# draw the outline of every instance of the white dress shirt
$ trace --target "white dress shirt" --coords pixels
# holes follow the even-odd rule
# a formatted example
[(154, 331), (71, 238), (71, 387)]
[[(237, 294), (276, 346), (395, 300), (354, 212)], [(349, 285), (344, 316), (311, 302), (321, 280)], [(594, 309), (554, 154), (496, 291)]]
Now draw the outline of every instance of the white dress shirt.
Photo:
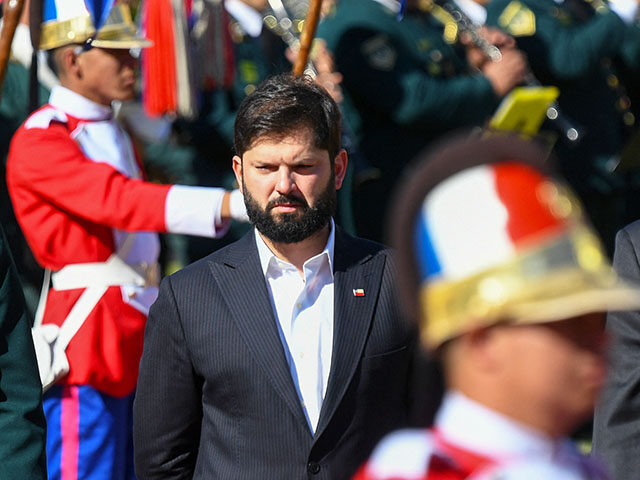
[(329, 239), (326, 246), (322, 252), (304, 262), (302, 277), (295, 266), (276, 257), (256, 230), (256, 240), (260, 261), (265, 278), (284, 349), (289, 365), (291, 374), (312, 433), (315, 433), (323, 400), (326, 392), (332, 356), (334, 307), (334, 288), (333, 265), (335, 238), (335, 226), (331, 219)]

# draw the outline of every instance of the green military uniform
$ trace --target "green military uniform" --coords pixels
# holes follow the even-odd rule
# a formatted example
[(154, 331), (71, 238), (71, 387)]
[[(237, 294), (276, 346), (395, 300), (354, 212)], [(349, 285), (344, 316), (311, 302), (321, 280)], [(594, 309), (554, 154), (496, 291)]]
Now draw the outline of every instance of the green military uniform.
[[(640, 26), (628, 25), (605, 5), (594, 0), (591, 5), (582, 0), (492, 0), (487, 8), (487, 24), (499, 27), (513, 35), (519, 48), (527, 54), (533, 72), (542, 83), (559, 87), (561, 92), (558, 102), (563, 112), (582, 132), (581, 140), (575, 147), (560, 138), (556, 146), (562, 172), (583, 200), (589, 213), (608, 246), (612, 246), (615, 232), (630, 220), (625, 218), (623, 194), (628, 187), (628, 179), (616, 172), (617, 156), (640, 123), (634, 113), (634, 109), (616, 71), (615, 64), (623, 64), (633, 73), (640, 65)], [(634, 218), (640, 216), (638, 208), (633, 213), (627, 212)]]
[(319, 26), (318, 36), (325, 39), (335, 58), (336, 69), (344, 75), (343, 86), (345, 91), (344, 114), (354, 133), (355, 139), (367, 161), (381, 172), (380, 177), (354, 187), (354, 210), (358, 235), (380, 240), (382, 233), (383, 220), (381, 210), (386, 208), (390, 193), (401, 171), (414, 156), (434, 139), (454, 129), (481, 124), (493, 113), (499, 102), (488, 79), (481, 75), (470, 73), (464, 52), (444, 41), (442, 24), (428, 14), (409, 10), (399, 22), (395, 11), (375, 0), (340, 0), (334, 13)]
[(0, 478), (26, 480), (35, 479), (46, 480), (45, 441), (45, 421), (42, 409), (42, 391), (30, 329), (30, 323), (26, 310), (20, 284), (10, 255), (4, 234), (0, 228), (0, 439)]
[(231, 147), (233, 143), (233, 129), (236, 113), (240, 104), (248, 94), (252, 93), (259, 84), (270, 75), (286, 72), (291, 69), (291, 65), (287, 60), (284, 54), (286, 46), (282, 40), (264, 27), (259, 37), (253, 37), (247, 33), (236, 19), (231, 18), (230, 29), (233, 42), (233, 51), (235, 72), (233, 84), (229, 90), (218, 90), (211, 95), (206, 106), (205, 116), (209, 124), (215, 125)]

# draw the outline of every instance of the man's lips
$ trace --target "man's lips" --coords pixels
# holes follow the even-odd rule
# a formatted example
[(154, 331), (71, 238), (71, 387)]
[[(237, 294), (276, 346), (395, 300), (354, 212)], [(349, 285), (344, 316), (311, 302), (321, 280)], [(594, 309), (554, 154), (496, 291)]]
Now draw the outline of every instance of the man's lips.
[(303, 207), (302, 203), (298, 202), (286, 202), (282, 203), (278, 203), (272, 206), (270, 210), (276, 210), (282, 212), (292, 212), (297, 210), (298, 209)]

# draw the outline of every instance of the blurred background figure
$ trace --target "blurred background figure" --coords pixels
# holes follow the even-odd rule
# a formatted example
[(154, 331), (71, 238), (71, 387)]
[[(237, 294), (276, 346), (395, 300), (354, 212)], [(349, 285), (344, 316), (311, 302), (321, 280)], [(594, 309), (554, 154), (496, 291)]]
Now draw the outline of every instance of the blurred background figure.
[(605, 380), (605, 352), (604, 311), (634, 309), (640, 306), (639, 290), (618, 279), (606, 259), (597, 238), (582, 216), (581, 206), (564, 184), (550, 173), (544, 150), (532, 143), (508, 136), (480, 140), (458, 139), (442, 143), (411, 170), (400, 187), (389, 226), (398, 252), (398, 282), (408, 315), (420, 325), (422, 345), (435, 354), (442, 364), (447, 390), (432, 429), (398, 431), (382, 441), (355, 478), (371, 480), (432, 478), (515, 479), (603, 479), (607, 477), (593, 461), (579, 454), (567, 436), (592, 414), (596, 397)]
[(137, 36), (128, 5), (114, 2), (57, 1), (45, 1), (40, 46), (47, 51), (61, 84), (52, 89), (48, 104), (31, 115), (13, 136), (7, 164), (7, 182), (17, 219), (38, 262), (47, 270), (33, 333), (41, 379), (45, 389), (44, 408), (48, 426), (47, 439), (48, 470), (50, 478), (134, 479), (131, 446), (131, 409), (148, 308), (157, 295), (159, 243), (155, 231), (211, 236), (223, 236), (232, 218), (247, 220), (241, 193), (215, 188), (155, 184), (145, 181), (130, 138), (115, 121), (111, 102), (132, 100), (135, 92), (137, 62), (131, 49), (148, 46), (148, 40)]

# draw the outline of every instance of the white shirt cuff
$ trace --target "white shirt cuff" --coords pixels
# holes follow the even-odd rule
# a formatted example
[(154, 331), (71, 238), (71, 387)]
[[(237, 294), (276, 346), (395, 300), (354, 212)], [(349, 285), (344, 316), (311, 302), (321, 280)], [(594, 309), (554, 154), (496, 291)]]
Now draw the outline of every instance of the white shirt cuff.
[(165, 222), (168, 232), (209, 237), (221, 237), (227, 232), (230, 222), (221, 220), (222, 199), (227, 190), (220, 188), (199, 187), (178, 185), (173, 185), (167, 194), (165, 206)]

